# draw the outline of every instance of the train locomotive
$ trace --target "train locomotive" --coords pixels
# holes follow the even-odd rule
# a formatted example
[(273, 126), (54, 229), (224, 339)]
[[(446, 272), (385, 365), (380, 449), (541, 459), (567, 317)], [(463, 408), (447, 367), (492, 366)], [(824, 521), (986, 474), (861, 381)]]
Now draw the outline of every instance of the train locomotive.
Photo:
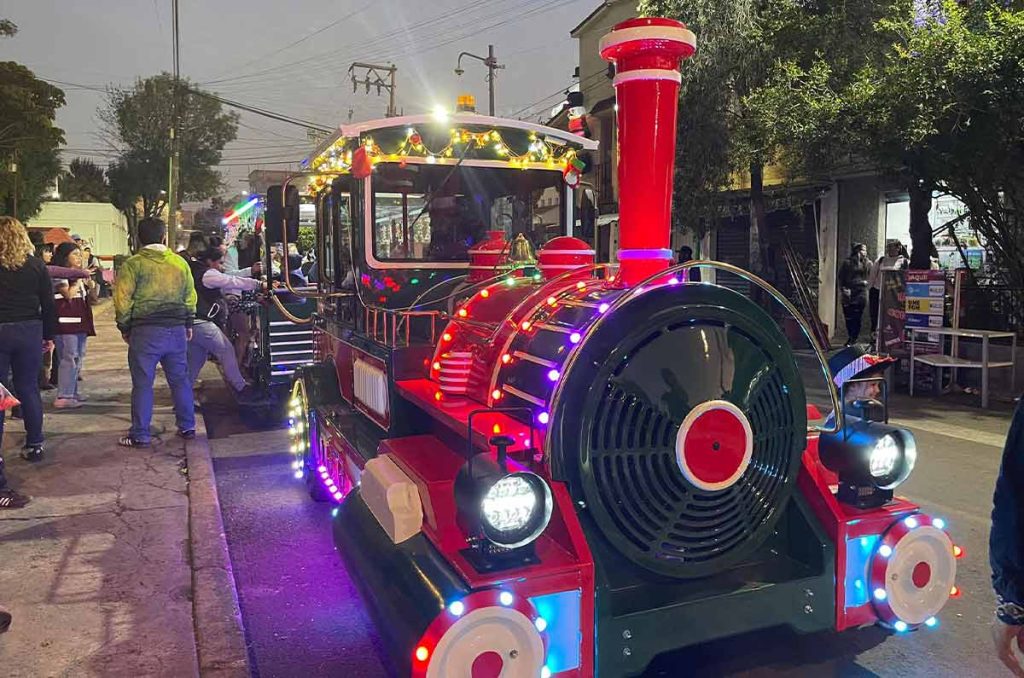
[[(802, 325), (825, 372), (825, 356), (794, 307), (757, 276), (712, 261), (670, 265), (669, 226), (680, 64), (696, 50), (694, 34), (674, 19), (644, 18), (618, 24), (601, 42), (601, 57), (614, 63), (617, 100), (621, 239), (617, 267), (595, 264), (591, 246), (572, 236), (572, 173), (595, 142), (557, 129), (468, 113), (397, 118), (343, 127), (310, 157), (304, 179), (316, 201), (321, 272), (313, 321), (315, 362), (295, 370), (291, 402), (293, 469), (315, 499), (332, 502), (334, 541), (375, 620), (394, 670), (402, 676), (636, 676), (660, 653), (762, 628), (787, 626), (804, 633), (881, 624), (897, 634), (937, 626), (937, 614), (955, 591), (956, 551), (942, 520), (893, 495), (919, 455), (911, 433), (879, 421), (844, 416), (841, 395), (827, 378), (836, 413), (823, 426), (811, 426), (803, 378), (785, 336), (761, 304), (722, 286), (687, 279), (694, 265), (728, 270), (784, 305)], [(268, 195), (267, 228), (293, 238), (296, 188), (287, 184)], [(556, 234), (533, 255), (522, 242), (535, 226), (535, 195), (556, 196)]]

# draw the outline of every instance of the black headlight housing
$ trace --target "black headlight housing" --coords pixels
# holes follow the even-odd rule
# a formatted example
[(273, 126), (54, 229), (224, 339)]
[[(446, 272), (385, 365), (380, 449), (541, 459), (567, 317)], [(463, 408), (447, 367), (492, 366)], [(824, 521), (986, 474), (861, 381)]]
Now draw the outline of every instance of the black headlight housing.
[(821, 435), (819, 441), (819, 454), (823, 464), (838, 475), (840, 483), (838, 497), (840, 501), (863, 508), (876, 507), (884, 504), (893, 498), (893, 489), (905, 481), (913, 470), (917, 457), (916, 441), (912, 433), (908, 430), (883, 423), (847, 416), (845, 427), (838, 433)]
[(480, 572), (518, 566), (535, 561), (533, 543), (545, 530), (551, 518), (553, 502), (550, 489), (546, 481), (536, 474), (524, 469), (511, 468), (498, 462), (488, 454), (484, 453), (471, 457), (458, 473), (454, 487), (459, 524), (469, 539), (472, 547), (463, 553)]

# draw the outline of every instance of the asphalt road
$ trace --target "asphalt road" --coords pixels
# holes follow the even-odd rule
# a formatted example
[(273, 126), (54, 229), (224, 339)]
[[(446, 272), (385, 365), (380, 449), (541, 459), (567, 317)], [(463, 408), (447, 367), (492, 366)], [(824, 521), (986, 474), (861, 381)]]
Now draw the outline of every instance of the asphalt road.
[[(946, 676), (995, 677), (1004, 675), (990, 650), (988, 627), (993, 602), (987, 564), (987, 540), (991, 493), (999, 463), (1001, 442), (1009, 423), (1007, 405), (999, 413), (981, 416), (976, 408), (953, 398), (938, 400), (895, 398), (892, 413), (899, 423), (912, 425), (921, 451), (917, 469), (901, 493), (948, 522), (950, 531), (967, 553), (959, 562), (958, 583), (964, 594), (942, 611), (939, 628), (895, 637), (876, 629), (800, 636), (783, 629), (756, 633), (662, 656), (649, 667), (648, 676)], [(283, 430), (254, 432), (241, 424), (223, 390), (210, 387), (205, 410), (222, 508), (255, 674), (261, 677), (387, 676), (372, 624), (337, 556), (329, 532), (329, 506), (310, 501), (301, 482), (290, 478), (287, 432)]]

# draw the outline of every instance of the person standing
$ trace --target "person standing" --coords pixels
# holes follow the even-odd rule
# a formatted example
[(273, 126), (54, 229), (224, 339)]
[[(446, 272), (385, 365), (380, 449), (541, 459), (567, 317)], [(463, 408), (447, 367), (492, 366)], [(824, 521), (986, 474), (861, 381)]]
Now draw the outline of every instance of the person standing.
[(901, 243), (897, 240), (888, 240), (885, 246), (885, 252), (883, 256), (878, 258), (872, 266), (869, 282), (869, 306), (871, 329), (873, 335), (877, 331), (880, 307), (880, 295), (883, 271), (900, 270), (906, 268), (907, 262), (900, 253)]
[[(59, 359), (57, 398), (53, 401), (56, 409), (71, 409), (80, 407), (85, 399), (79, 392), (79, 377), (86, 352), (87, 336), (95, 336), (92, 313), (88, 298), (89, 288), (95, 284), (90, 278), (75, 280), (57, 278), (52, 280), (57, 316), (56, 342)], [(54, 265), (82, 270), (84, 261), (83, 251), (75, 243), (63, 243), (56, 247)]]
[(851, 254), (842, 264), (839, 274), (839, 284), (841, 292), (842, 306), (846, 322), (847, 336), (846, 346), (856, 344), (861, 328), (863, 315), (867, 301), (867, 293), (870, 264), (867, 254), (867, 247), (861, 243), (854, 243), (851, 249)]
[[(679, 250), (677, 256), (677, 263), (681, 264), (693, 260), (693, 251), (691, 247), (684, 245)], [(695, 267), (687, 269), (687, 281), (692, 282), (701, 282), (702, 278), (700, 269)]]
[[(51, 279), (42, 260), (32, 256), (33, 249), (25, 227), (15, 218), (3, 215), (0, 219), (0, 297), (0, 377), (20, 399), (26, 439), (22, 457), (31, 462), (41, 461), (43, 454), (43, 410), (38, 384), (38, 376), (44, 351), (53, 348), (56, 319)], [(24, 504), (12, 490), (6, 490), (0, 458), (0, 508), (17, 508), (14, 504)], [(3, 435), (4, 412), (0, 411), (0, 441)]]
[(128, 359), (132, 380), (132, 423), (128, 434), (118, 440), (123, 447), (149, 447), (151, 440), (150, 427), (153, 405), (153, 390), (157, 363), (162, 366), (172, 395), (178, 435), (187, 439), (195, 437), (194, 401), (188, 377), (187, 354), (197, 302), (197, 295), (188, 263), (166, 246), (167, 229), (163, 220), (148, 217), (139, 222), (138, 229), (141, 250), (124, 262), (115, 281), (113, 294), (116, 324), (129, 348)]
[(1020, 399), (1016, 408), (1005, 443), (1001, 464), (994, 491), (989, 553), (993, 585), (997, 598), (997, 607), (991, 632), (999, 660), (1016, 676), (1024, 677), (1024, 558), (1024, 399)]
[(224, 294), (260, 290), (264, 284), (256, 279), (224, 274), (224, 250), (219, 247), (211, 247), (190, 262), (198, 300), (196, 318), (193, 328), (193, 337), (188, 347), (189, 383), (193, 384), (209, 355), (216, 356), (221, 366), (225, 379), (234, 390), (240, 401), (250, 401), (256, 397), (252, 387), (247, 385), (239, 369), (234, 347), (225, 334), (228, 318), (228, 303)]

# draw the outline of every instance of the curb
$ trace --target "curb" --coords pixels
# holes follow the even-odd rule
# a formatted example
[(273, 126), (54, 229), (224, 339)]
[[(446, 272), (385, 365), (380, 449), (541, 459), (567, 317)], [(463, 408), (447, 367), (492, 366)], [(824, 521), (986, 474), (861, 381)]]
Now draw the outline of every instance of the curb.
[(205, 426), (201, 418), (197, 417), (197, 434), (194, 440), (184, 441), (188, 466), (189, 528), (191, 551), (194, 628), (200, 676), (221, 678), (250, 677), (249, 657), (231, 562), (222, 520), (220, 505)]

